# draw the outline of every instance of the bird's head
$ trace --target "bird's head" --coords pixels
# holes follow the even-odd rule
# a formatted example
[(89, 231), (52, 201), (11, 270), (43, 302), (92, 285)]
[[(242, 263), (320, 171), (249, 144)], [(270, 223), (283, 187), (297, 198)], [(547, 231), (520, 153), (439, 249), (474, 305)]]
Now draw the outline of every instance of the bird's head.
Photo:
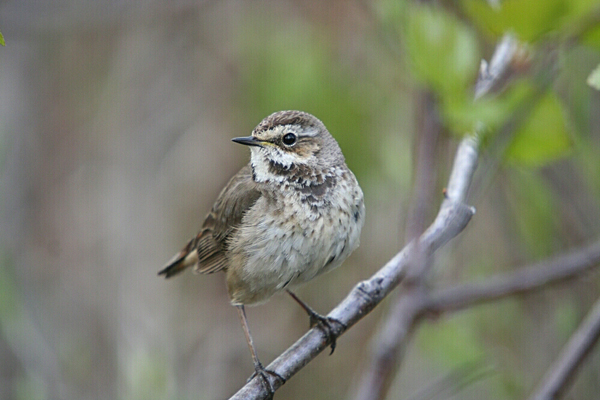
[(319, 174), (336, 165), (344, 164), (344, 157), (337, 143), (320, 120), (310, 114), (299, 111), (281, 111), (272, 114), (259, 123), (250, 136), (231, 139), (237, 143), (251, 146), (251, 162), (255, 180), (259, 182), (272, 181), (282, 181), (290, 175), (314, 175)]

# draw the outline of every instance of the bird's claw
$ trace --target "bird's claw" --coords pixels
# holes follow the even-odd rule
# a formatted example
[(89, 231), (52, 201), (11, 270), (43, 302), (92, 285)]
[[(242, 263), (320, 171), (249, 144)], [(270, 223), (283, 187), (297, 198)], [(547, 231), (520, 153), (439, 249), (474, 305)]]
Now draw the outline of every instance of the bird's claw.
[(277, 373), (268, 369), (264, 368), (262, 364), (259, 361), (255, 366), (255, 371), (248, 379), (248, 383), (253, 379), (258, 376), (263, 386), (268, 393), (268, 399), (272, 399), (274, 394), (275, 390), (268, 376), (269, 375), (275, 378), (280, 380), (284, 384), (287, 380)]
[(342, 330), (347, 327), (340, 321), (334, 318), (330, 317), (323, 316), (317, 313), (313, 313), (309, 316), (310, 320), (310, 327), (318, 326), (324, 334), (330, 343), (331, 351), (329, 355), (333, 354), (336, 347), (336, 342), (337, 336), (335, 332), (340, 329), (336, 329), (333, 325), (336, 324), (342, 327)]

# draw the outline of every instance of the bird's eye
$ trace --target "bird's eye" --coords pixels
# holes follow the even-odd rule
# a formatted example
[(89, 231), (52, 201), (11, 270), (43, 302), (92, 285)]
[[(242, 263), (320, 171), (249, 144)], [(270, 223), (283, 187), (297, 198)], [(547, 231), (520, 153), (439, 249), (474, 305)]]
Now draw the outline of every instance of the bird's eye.
[(296, 143), (297, 138), (295, 134), (291, 133), (288, 133), (284, 135), (282, 140), (285, 145), (290, 146)]

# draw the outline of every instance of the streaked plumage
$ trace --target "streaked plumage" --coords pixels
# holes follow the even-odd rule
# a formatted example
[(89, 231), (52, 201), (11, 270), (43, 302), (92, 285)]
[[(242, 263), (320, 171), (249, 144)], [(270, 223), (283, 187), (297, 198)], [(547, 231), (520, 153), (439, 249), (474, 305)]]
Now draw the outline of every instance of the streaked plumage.
[[(266, 375), (279, 375), (264, 369), (256, 354), (246, 319), (244, 305), (262, 303), (281, 290), (288, 290), (340, 265), (358, 246), (365, 213), (362, 191), (352, 172), (348, 169), (339, 146), (320, 120), (309, 114), (298, 111), (281, 111), (268, 116), (252, 131), (252, 136), (232, 139), (236, 142), (250, 146), (251, 162), (234, 175), (219, 195), (200, 231), (159, 273), (168, 279), (189, 267), (200, 273), (225, 272), (228, 292), (232, 303), (237, 307), (257, 373), (268, 391), (274, 392)], [(291, 296), (309, 313), (311, 323), (318, 323), (329, 338), (333, 352), (335, 345), (331, 324), (340, 322), (319, 315), (290, 291)]]
[[(272, 114), (263, 120), (252, 132), (252, 137), (261, 145), (251, 145), (251, 162), (234, 175), (219, 195), (200, 231), (164, 268), (160, 273), (168, 278), (191, 266), (199, 273), (226, 272), (228, 290), (233, 304), (254, 304), (264, 302), (273, 294), (285, 288), (292, 288), (340, 265), (357, 246), (364, 219), (363, 194), (353, 174), (347, 167), (339, 146), (320, 121), (308, 113), (296, 111), (285, 111)], [(285, 146), (281, 141), (287, 132), (297, 134), (297, 142), (292, 146)]]

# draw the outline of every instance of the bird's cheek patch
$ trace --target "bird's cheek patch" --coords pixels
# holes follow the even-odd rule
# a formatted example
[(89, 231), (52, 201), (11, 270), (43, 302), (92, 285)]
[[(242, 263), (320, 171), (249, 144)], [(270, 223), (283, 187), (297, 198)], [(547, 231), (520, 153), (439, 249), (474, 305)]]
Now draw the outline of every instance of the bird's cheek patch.
[(312, 143), (304, 142), (299, 142), (295, 148), (295, 152), (297, 153), (300, 158), (307, 159), (312, 156), (318, 153), (320, 149), (319, 145), (313, 142)]

